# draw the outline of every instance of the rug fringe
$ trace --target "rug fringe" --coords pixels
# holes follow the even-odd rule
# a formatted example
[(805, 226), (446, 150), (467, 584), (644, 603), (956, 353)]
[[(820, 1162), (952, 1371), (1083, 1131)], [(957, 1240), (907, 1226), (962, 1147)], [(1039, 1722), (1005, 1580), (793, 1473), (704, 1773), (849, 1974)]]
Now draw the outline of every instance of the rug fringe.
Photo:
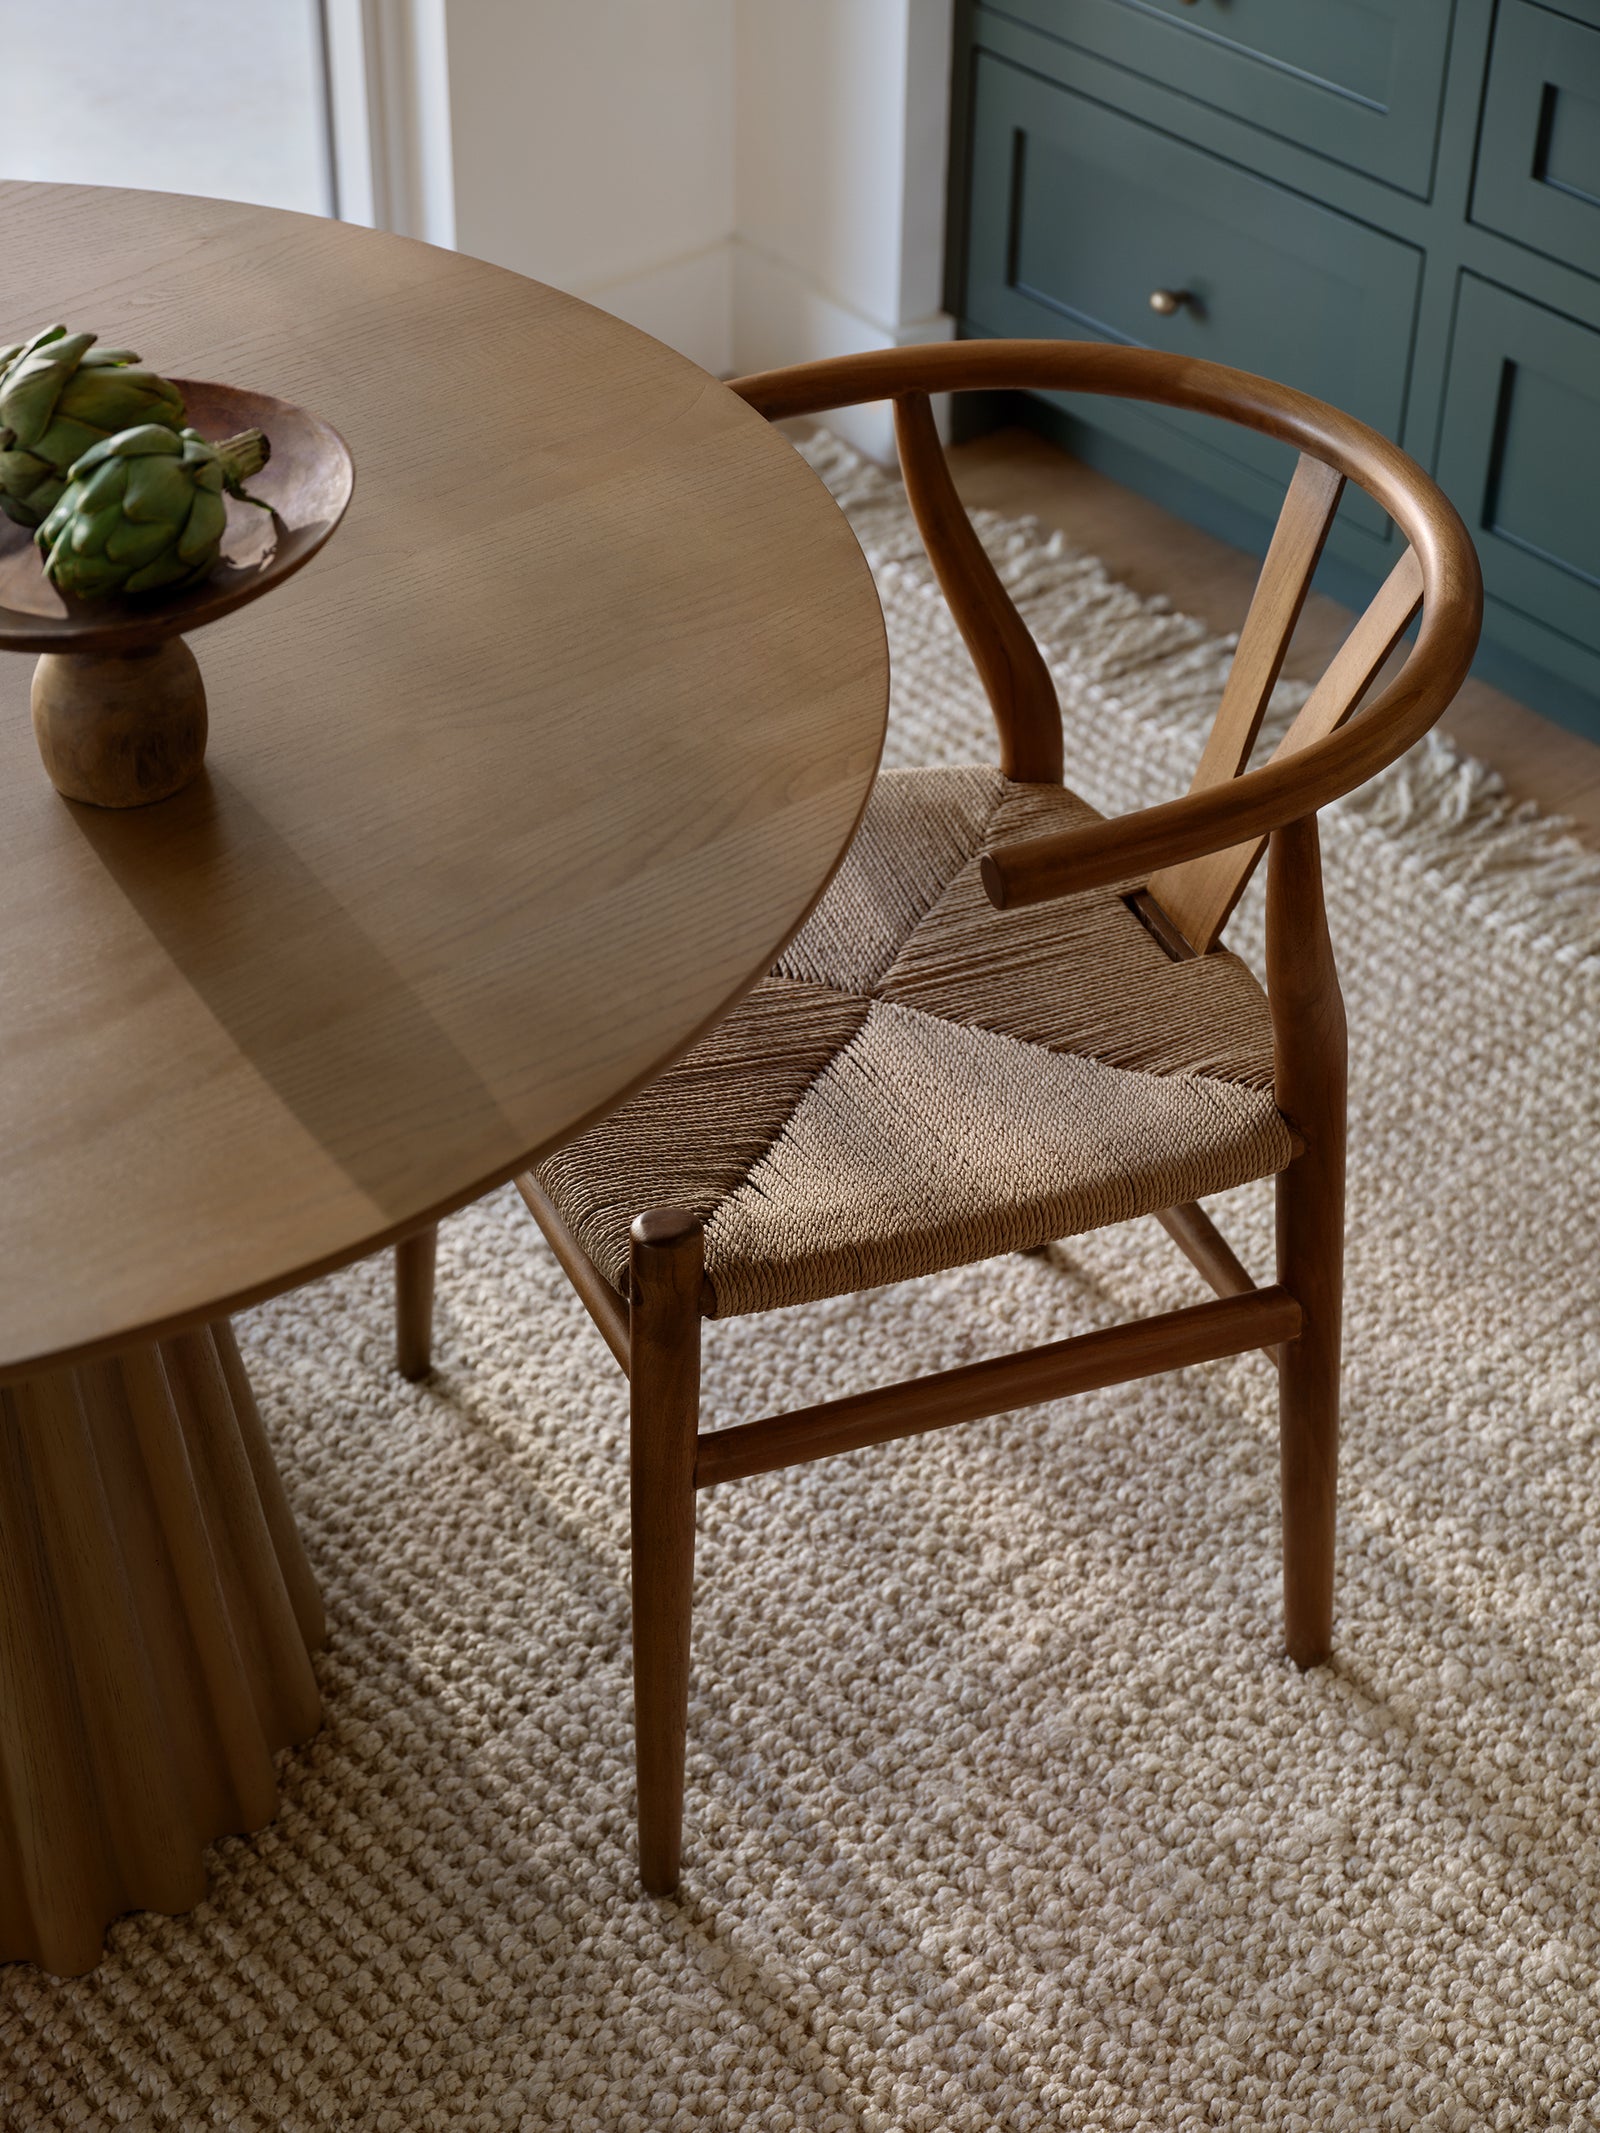
[[(1511, 797), (1500, 774), (1435, 730), (1389, 770), (1329, 810), (1400, 847), (1403, 864), (1484, 921), (1569, 965), (1600, 972), (1600, 855), (1582, 845), (1565, 820)], [(1201, 741), (1209, 725), (1237, 640), (1212, 634), (1203, 623), (1118, 582), (1098, 559), (1073, 549), (1035, 520), (979, 511), (972, 519), (1004, 583), (1039, 640), (1064, 691), (1106, 705), (1173, 739)], [(823, 430), (798, 447), (846, 511), (875, 571), (912, 571), (938, 597), (899, 481)], [(1282, 683), (1262, 730), (1270, 743), (1308, 694), (1306, 684)]]

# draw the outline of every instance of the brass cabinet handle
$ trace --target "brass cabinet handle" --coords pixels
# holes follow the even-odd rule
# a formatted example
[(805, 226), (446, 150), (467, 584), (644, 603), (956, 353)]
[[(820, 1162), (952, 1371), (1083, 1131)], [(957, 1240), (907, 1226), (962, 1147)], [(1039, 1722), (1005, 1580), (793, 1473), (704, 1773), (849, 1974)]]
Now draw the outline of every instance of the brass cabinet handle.
[(1150, 309), (1161, 316), (1170, 317), (1193, 301), (1191, 292), (1182, 289), (1176, 290), (1158, 288), (1151, 293), (1148, 301)]

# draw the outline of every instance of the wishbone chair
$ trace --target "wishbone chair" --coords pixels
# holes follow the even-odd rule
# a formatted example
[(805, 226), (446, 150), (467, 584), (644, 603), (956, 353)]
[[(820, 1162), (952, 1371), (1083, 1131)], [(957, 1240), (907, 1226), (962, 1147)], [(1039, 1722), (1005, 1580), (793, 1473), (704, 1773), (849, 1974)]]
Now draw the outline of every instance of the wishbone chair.
[[(989, 697), (1000, 739), (1000, 768), (883, 773), (835, 882), (764, 982), (657, 1082), (517, 1181), (525, 1200), (631, 1384), (633, 1621), (640, 1867), (647, 1890), (669, 1892), (679, 1879), (697, 1491), (747, 1476), (1258, 1347), (1278, 1359), (1285, 1642), (1301, 1667), (1326, 1659), (1332, 1639), (1345, 1172), (1346, 1037), (1321, 883), (1316, 812), (1388, 766), (1432, 726), (1466, 675), (1478, 634), (1482, 590), (1474, 549), (1453, 507), (1412, 459), (1360, 422), (1292, 388), (1196, 359), (1087, 343), (992, 341), (894, 349), (750, 376), (733, 388), (770, 420), (891, 398), (907, 492), (932, 565)], [(1208, 414), (1286, 442), (1300, 453), (1210, 733), (1186, 796), (1107, 821), (1065, 786), (1062, 720), (1050, 673), (959, 504), (935, 431), (930, 394), (1021, 388), (1120, 396)], [(700, 1320), (811, 1300), (1029, 1247), (1153, 1212), (1216, 1293), (1215, 1301), (710, 1433), (698, 1429)], [(1246, 767), (1345, 482), (1364, 488), (1398, 526), (1398, 559), (1266, 763)], [(1257, 1286), (1199, 1205), (1201, 1196), (1270, 1174), (1277, 1176), (1277, 1280)], [(431, 1230), (399, 1248), (400, 1367), (427, 1369), (434, 1241)], [(1268, 854), (1265, 994), (1220, 936), (1264, 849)], [(1417, 637), (1399, 673), (1364, 710), (1362, 700), (1419, 611)]]

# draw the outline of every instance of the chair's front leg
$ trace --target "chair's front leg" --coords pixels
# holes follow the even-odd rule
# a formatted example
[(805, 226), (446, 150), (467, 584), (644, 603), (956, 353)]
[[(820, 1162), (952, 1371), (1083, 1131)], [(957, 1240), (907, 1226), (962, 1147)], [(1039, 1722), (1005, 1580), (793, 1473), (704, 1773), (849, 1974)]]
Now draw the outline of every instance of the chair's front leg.
[(1275, 1094), (1279, 1107), (1304, 1138), (1305, 1149), (1277, 1178), (1277, 1279), (1303, 1308), (1302, 1333), (1280, 1349), (1280, 1439), (1286, 1644), (1291, 1659), (1305, 1668), (1327, 1660), (1332, 1641), (1344, 1239), (1347, 1052), (1345, 1015), (1326, 921), (1315, 816), (1272, 833), (1267, 904), (1267, 968), (1275, 1047)]
[(431, 1368), (431, 1345), (438, 1225), (431, 1225), (395, 1244), (396, 1362), (400, 1374), (413, 1382), (427, 1376)]
[(699, 1222), (681, 1210), (668, 1208), (641, 1215), (632, 1226), (630, 1381), (633, 1659), (640, 1874), (650, 1894), (668, 1894), (677, 1887), (681, 1851), (695, 1532), (695, 1465), (698, 1428), (703, 1237)]

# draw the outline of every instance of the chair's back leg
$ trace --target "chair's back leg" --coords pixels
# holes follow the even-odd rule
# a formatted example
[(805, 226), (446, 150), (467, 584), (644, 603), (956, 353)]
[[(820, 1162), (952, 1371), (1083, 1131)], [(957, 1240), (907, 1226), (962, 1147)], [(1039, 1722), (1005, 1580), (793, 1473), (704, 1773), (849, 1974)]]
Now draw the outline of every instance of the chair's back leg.
[(631, 1249), (631, 1401), (632, 1611), (640, 1874), (651, 1894), (668, 1894), (677, 1886), (681, 1851), (695, 1532), (695, 1466), (698, 1426), (703, 1235), (699, 1222), (682, 1210), (667, 1208), (644, 1214), (633, 1223)]
[(396, 1362), (401, 1376), (414, 1381), (427, 1376), (431, 1368), (431, 1342), (438, 1226), (433, 1225), (399, 1241), (395, 1247), (396, 1327)]
[(1303, 1668), (1323, 1662), (1331, 1651), (1340, 1395), (1347, 1077), (1346, 1020), (1325, 915), (1315, 816), (1274, 831), (1270, 841), (1267, 904), (1267, 973), (1274, 1032), (1276, 1102), (1306, 1145), (1277, 1179), (1277, 1280), (1303, 1308), (1302, 1332), (1279, 1350), (1280, 1439), (1286, 1644), (1290, 1656)]
[(926, 392), (900, 394), (893, 403), (897, 442), (907, 495), (930, 562), (989, 699), (999, 738), (1002, 771), (1012, 781), (1061, 784), (1063, 775), (1063, 735), (1059, 703), (1048, 666), (987, 555), (953, 484)]

